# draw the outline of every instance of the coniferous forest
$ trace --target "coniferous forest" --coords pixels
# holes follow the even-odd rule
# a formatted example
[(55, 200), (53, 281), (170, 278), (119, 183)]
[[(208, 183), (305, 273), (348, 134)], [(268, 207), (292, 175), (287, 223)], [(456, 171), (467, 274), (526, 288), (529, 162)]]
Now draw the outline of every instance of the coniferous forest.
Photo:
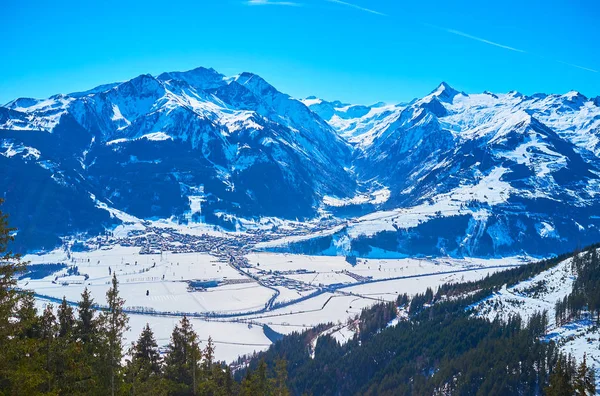
[[(580, 362), (561, 354), (557, 346), (543, 338), (548, 322), (547, 312), (540, 312), (525, 322), (517, 315), (504, 322), (497, 320), (491, 322), (471, 316), (468, 307), (506, 284), (514, 284), (553, 266), (567, 256), (530, 264), (489, 276), (481, 281), (449, 285), (414, 296), (400, 294), (396, 303), (379, 304), (363, 311), (359, 318), (359, 333), (353, 340), (343, 345), (327, 335), (319, 336), (313, 356), (309, 352), (310, 341), (323, 329), (317, 328), (283, 337), (265, 352), (239, 360), (231, 367), (214, 359), (215, 344), (210, 340), (202, 346), (188, 319), (184, 317), (173, 330), (166, 352), (161, 353), (150, 326), (146, 326), (135, 343), (124, 345), (123, 337), (128, 321), (115, 274), (102, 309), (85, 290), (77, 306), (70, 306), (65, 299), (59, 306), (46, 305), (42, 312), (37, 311), (33, 294), (16, 288), (16, 278), (25, 268), (19, 257), (8, 250), (13, 235), (6, 214), (0, 220), (0, 395), (372, 395), (590, 395), (595, 393), (594, 372), (585, 359)], [(575, 315), (585, 308), (598, 315), (597, 292), (598, 256), (591, 248), (583, 258), (574, 260), (573, 267), (579, 276), (563, 315)], [(408, 318), (391, 327), (386, 327), (398, 309), (408, 310)]]
[(575, 255), (572, 260), (571, 267), (572, 273), (576, 276), (571, 293), (555, 303), (556, 323), (565, 323), (574, 319), (582, 319), (583, 315), (589, 313), (596, 324), (600, 324), (600, 257), (596, 249), (587, 251), (585, 254)]

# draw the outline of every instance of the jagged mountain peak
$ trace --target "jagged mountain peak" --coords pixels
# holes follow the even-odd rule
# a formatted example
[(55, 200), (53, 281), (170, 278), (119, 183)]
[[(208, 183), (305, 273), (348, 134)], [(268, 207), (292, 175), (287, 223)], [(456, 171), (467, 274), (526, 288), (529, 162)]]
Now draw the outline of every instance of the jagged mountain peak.
[(457, 94), (458, 95), (462, 93), (453, 88), (446, 82), (441, 82), (436, 89), (430, 92), (429, 96), (434, 96), (438, 98), (443, 101), (447, 101), (451, 102)]
[(573, 106), (582, 106), (584, 103), (588, 101), (588, 98), (584, 95), (577, 91), (573, 90), (572, 90), (562, 95), (561, 94), (561, 98), (567, 101)]
[(442, 81), (436, 88), (432, 93), (436, 91), (441, 91), (448, 90), (458, 92), (447, 83), (448, 82)]
[(549, 97), (550, 95), (543, 93), (535, 93), (527, 96), (520, 94), (519, 95), (514, 97), (522, 98), (528, 100), (543, 100)]
[(141, 95), (145, 96), (151, 92), (155, 92), (164, 90), (164, 88), (161, 81), (157, 80), (155, 77), (150, 74), (142, 74), (118, 85), (111, 89), (117, 91), (133, 96), (137, 95)]
[(243, 72), (235, 77), (234, 80), (241, 85), (244, 86), (255, 94), (260, 96), (265, 95), (271, 95), (276, 94), (280, 92), (259, 75), (249, 72)]
[(523, 98), (524, 96), (521, 92), (514, 90), (512, 90), (507, 93), (507, 95), (510, 97), (519, 98)]
[(124, 82), (125, 83), (129, 82), (134, 83), (138, 82), (156, 81), (156, 79), (152, 74), (148, 73), (143, 73), (131, 79)]
[(58, 94), (45, 99), (20, 98), (7, 103), (6, 107), (12, 110), (28, 113), (34, 112), (43, 113), (58, 113), (71, 103), (74, 99), (68, 95)]
[(255, 78), (262, 79), (261, 77), (256, 74), (251, 72), (246, 71), (241, 73), (236, 76), (236, 80), (242, 84), (244, 84), (245, 81)]
[(581, 99), (585, 101), (587, 101), (587, 97), (579, 92), (575, 90), (572, 90), (562, 95), (562, 97), (563, 97), (570, 100), (577, 100)]
[(157, 76), (158, 80), (166, 82), (173, 80), (184, 81), (194, 88), (202, 90), (214, 89), (226, 84), (224, 75), (211, 68), (200, 67), (184, 72), (166, 72)]

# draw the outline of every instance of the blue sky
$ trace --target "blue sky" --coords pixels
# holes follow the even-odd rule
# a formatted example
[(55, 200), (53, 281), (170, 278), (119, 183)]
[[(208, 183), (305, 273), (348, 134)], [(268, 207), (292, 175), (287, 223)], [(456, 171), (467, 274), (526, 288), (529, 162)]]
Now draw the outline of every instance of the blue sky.
[(4, 0), (2, 6), (0, 80), (0, 104), (20, 96), (42, 97), (86, 89), (103, 83), (126, 80), (140, 74), (189, 69), (199, 66), (213, 67), (228, 76), (248, 70), (261, 75), (279, 89), (296, 97), (312, 95), (355, 103), (402, 102), (426, 94), (442, 81), (467, 92), (518, 90), (527, 94), (538, 92), (562, 93), (575, 89), (588, 96), (600, 96), (600, 1), (551, 1), (508, 0), (499, 2), (471, 1), (333, 0), (245, 0), (97, 1), (32, 1)]

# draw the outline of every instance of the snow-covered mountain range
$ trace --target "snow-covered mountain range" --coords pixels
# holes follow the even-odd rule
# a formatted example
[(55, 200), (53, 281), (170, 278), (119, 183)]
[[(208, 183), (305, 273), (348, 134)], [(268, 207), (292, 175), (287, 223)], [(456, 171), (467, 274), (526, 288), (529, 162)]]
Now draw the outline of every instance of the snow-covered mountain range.
[(457, 91), (444, 82), (427, 96), (402, 104), (353, 105), (312, 98), (297, 100), (279, 91), (259, 76), (247, 73), (228, 78), (212, 69), (199, 68), (190, 71), (143, 75), (122, 83), (108, 84), (83, 92), (53, 96), (44, 100), (20, 98), (0, 107), (0, 183), (13, 224), (19, 228), (18, 241), (21, 249), (49, 248), (57, 244), (60, 236), (76, 233), (94, 234), (124, 221), (112, 215), (111, 207), (141, 219), (169, 218), (181, 222), (204, 222), (234, 229), (242, 218), (272, 217), (313, 222), (334, 217), (342, 224), (313, 236), (272, 242), (264, 248), (327, 254), (364, 255), (445, 254), (482, 256), (526, 253), (543, 255), (565, 251), (600, 239), (600, 98), (588, 98), (578, 93), (526, 96), (517, 92), (470, 94)]

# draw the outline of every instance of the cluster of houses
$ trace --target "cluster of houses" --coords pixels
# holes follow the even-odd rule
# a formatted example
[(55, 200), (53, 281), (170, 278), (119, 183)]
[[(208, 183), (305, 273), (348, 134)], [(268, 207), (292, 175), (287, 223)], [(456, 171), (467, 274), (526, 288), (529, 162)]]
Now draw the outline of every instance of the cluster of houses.
[(273, 287), (277, 286), (284, 287), (291, 290), (295, 290), (299, 292), (308, 292), (313, 291), (317, 288), (306, 283), (302, 282), (286, 277), (282, 275), (277, 275), (273, 275), (261, 278), (261, 281), (264, 285)]

